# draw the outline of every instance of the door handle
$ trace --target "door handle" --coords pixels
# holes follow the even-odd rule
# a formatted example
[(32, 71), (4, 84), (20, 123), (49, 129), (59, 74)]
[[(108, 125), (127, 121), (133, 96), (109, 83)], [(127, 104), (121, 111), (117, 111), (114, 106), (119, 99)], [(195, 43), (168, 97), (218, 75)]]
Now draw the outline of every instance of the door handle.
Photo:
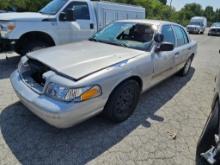
[(94, 24), (92, 23), (90, 23), (90, 29), (94, 29)]
[(176, 56), (180, 54), (179, 52), (176, 52), (175, 55)]

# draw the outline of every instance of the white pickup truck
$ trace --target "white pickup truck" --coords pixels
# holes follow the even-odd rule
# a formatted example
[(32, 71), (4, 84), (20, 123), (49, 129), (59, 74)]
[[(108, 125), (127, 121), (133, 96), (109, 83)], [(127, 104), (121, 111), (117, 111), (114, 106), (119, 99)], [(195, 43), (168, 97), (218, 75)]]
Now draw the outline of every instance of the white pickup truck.
[(141, 19), (145, 18), (145, 9), (142, 7), (116, 3), (99, 1), (81, 0), (53, 0), (51, 2), (38, 12), (12, 13), (6, 13), (0, 14), (0, 52), (15, 51), (19, 54), (23, 55), (31, 51), (42, 48), (47, 47), (88, 39), (90, 37), (96, 32), (101, 29), (108, 24), (116, 20), (127, 19)]

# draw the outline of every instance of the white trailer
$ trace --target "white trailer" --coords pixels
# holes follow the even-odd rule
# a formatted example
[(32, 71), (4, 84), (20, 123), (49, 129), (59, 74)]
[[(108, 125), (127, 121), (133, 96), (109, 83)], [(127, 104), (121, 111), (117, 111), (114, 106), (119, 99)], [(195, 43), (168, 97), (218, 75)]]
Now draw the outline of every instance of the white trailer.
[(93, 2), (97, 19), (97, 24), (98, 30), (99, 30), (108, 24), (109, 24), (114, 21), (118, 20), (131, 19), (144, 19), (145, 17), (145, 8), (139, 6), (129, 5), (117, 3), (108, 2), (104, 1), (96, 1), (94, 2)]
[(18, 53), (22, 55), (27, 53), (36, 49), (58, 45), (79, 41), (87, 39), (96, 32), (101, 29), (108, 24), (116, 20), (129, 19), (145, 19), (145, 9), (142, 7), (117, 3), (100, 1), (80, 0), (53, 0), (51, 2), (38, 12), (8, 13), (0, 14), (0, 51), (14, 50)]

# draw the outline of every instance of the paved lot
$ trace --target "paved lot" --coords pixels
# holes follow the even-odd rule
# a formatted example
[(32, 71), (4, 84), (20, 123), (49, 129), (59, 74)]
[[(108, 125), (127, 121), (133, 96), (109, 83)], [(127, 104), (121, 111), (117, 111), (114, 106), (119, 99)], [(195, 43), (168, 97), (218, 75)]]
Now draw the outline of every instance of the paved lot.
[[(184, 78), (174, 76), (147, 92), (142, 96), (135, 114), (127, 121), (119, 125), (115, 125), (106, 121), (98, 116), (72, 128), (64, 130), (58, 130), (46, 124), (27, 110), (18, 100), (10, 85), (9, 78), (10, 73), (16, 68), (19, 59), (16, 55), (10, 54), (8, 60), (5, 59), (5, 54), (0, 54), (0, 154), (0, 164), (86, 164), (120, 164), (175, 165), (189, 165), (194, 164), (195, 150), (196, 144), (202, 128), (210, 111), (210, 107), (213, 95), (214, 82), (214, 78), (220, 67), (220, 55), (217, 53), (220, 45), (220, 38), (196, 35), (191, 36), (198, 41), (199, 45), (198, 54), (193, 63), (193, 67), (189, 75)], [(171, 137), (176, 134), (176, 139)]]

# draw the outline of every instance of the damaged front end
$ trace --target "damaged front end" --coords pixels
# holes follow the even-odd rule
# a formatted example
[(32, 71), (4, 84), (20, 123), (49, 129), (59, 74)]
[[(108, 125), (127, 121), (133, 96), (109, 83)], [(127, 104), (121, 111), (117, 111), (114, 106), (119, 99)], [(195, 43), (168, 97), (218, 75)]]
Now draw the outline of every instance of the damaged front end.
[(44, 87), (46, 82), (45, 75), (47, 72), (51, 70), (51, 69), (42, 63), (37, 61), (38, 60), (28, 59), (27, 57), (23, 57), (19, 63), (18, 68), (19, 73), (23, 82), (29, 87), (33, 90), (38, 93), (43, 93)]

